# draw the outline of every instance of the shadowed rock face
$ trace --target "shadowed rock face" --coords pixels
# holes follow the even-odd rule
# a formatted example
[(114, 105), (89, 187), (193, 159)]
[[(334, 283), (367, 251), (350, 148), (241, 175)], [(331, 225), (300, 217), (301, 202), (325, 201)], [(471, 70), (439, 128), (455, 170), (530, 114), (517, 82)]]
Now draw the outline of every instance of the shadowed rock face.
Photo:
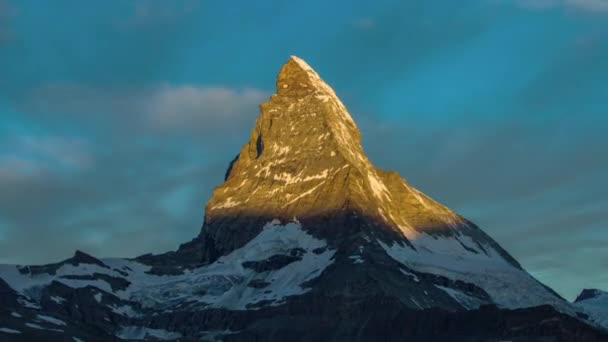
[(19, 269), (19, 272), (23, 274), (32, 274), (32, 275), (48, 273), (54, 275), (57, 269), (64, 265), (68, 265), (77, 266), (83, 264), (97, 265), (101, 267), (108, 268), (108, 266), (104, 264), (99, 260), (87, 254), (77, 250), (73, 256), (63, 261), (58, 263), (45, 265), (41, 266), (26, 266)]
[[(605, 292), (597, 289), (584, 289), (577, 297), (574, 302), (576, 303), (587, 300), (596, 298), (602, 296), (607, 296), (608, 298), (608, 293)], [(608, 311), (608, 308), (605, 310)]]

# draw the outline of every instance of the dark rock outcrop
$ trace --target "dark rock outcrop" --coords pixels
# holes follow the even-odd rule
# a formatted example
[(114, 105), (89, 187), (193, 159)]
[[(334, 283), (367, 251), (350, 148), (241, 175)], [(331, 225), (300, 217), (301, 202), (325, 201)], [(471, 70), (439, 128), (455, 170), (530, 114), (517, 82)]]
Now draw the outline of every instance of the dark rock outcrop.
[(599, 296), (604, 295), (606, 292), (596, 289), (584, 289), (577, 297), (574, 302), (577, 303), (586, 300), (598, 297)]

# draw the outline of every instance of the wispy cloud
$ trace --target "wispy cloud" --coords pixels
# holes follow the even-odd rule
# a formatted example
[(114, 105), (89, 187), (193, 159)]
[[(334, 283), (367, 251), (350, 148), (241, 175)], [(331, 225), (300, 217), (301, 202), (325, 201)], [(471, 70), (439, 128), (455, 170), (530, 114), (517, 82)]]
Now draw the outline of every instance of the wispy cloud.
[(195, 11), (200, 4), (197, 0), (179, 0), (170, 2), (154, 0), (137, 0), (132, 2), (132, 11), (126, 19), (119, 20), (114, 22), (116, 28), (121, 29), (133, 29), (172, 24)]
[(155, 91), (151, 96), (144, 111), (146, 116), (154, 124), (164, 128), (179, 127), (183, 128), (193, 125), (214, 124), (219, 121), (233, 122), (240, 119), (245, 113), (253, 113), (257, 108), (258, 104), (268, 97), (268, 92), (253, 88), (235, 89), (224, 87), (205, 87), (188, 85), (186, 86), (165, 86)]
[(78, 138), (70, 137), (46, 136), (40, 137), (30, 135), (18, 137), (16, 144), (21, 154), (28, 155), (38, 160), (49, 163), (55, 163), (62, 167), (82, 169), (92, 166), (93, 160), (87, 149), (87, 143), (83, 140)]
[[(106, 254), (132, 256), (149, 252), (160, 252), (175, 248), (178, 244), (196, 235), (202, 216), (205, 201), (212, 188), (220, 182), (228, 162), (244, 141), (259, 111), (259, 106), (271, 93), (255, 88), (235, 88), (224, 86), (158, 84), (137, 89), (116, 88), (76, 83), (57, 83), (40, 86), (17, 99), (15, 105), (22, 119), (45, 127), (45, 133), (27, 131), (7, 130), (0, 140), (0, 216), (6, 222), (4, 234), (11, 237), (9, 241), (0, 241), (0, 262), (14, 262), (20, 258), (39, 263), (51, 254), (55, 260), (62, 256), (67, 256), (77, 247), (99, 255)], [(17, 251), (25, 244), (32, 252), (25, 255)], [(141, 241), (135, 250), (130, 242), (135, 238)], [(76, 127), (78, 134), (69, 136), (70, 127)], [(64, 128), (53, 131), (57, 124)]]
[(608, 0), (565, 0), (565, 3), (569, 5), (592, 11), (608, 12)]
[(253, 88), (232, 88), (223, 86), (185, 85), (173, 85), (165, 84), (138, 89), (119, 89), (95, 87), (79, 84), (49, 84), (35, 89), (22, 99), (19, 104), (25, 111), (51, 117), (59, 115), (68, 115), (71, 119), (101, 121), (124, 126), (134, 125), (140, 128), (167, 129), (207, 130), (227, 125), (237, 124), (245, 119), (253, 118), (257, 113), (259, 103), (268, 97), (271, 92)]
[(22, 179), (41, 175), (42, 173), (53, 172), (58, 170), (62, 172), (79, 172), (93, 166), (94, 160), (85, 141), (79, 138), (58, 136), (50, 136), (18, 135), (1, 140), (2, 146), (8, 146), (9, 152), (0, 153), (0, 181)]
[[(1, 142), (4, 152), (0, 153), (0, 225), (4, 221), (1, 228), (9, 240), (0, 240), (0, 263), (21, 261), (41, 263), (50, 262), (70, 255), (76, 247), (100, 255), (105, 254), (131, 256), (152, 251), (157, 252), (172, 249), (185, 240), (183, 236), (195, 236), (198, 230), (206, 197), (214, 184), (220, 181), (226, 162), (214, 162), (197, 146), (180, 145), (178, 149), (164, 146), (163, 141), (156, 144), (138, 144), (140, 137), (134, 138), (133, 132), (129, 142), (112, 146), (111, 137), (103, 138), (104, 145), (98, 144), (91, 146), (85, 143), (76, 143), (72, 137), (49, 137), (19, 136)], [(200, 158), (193, 158), (186, 152), (196, 148)], [(80, 167), (83, 162), (93, 163), (94, 167)], [(29, 252), (25, 255), (19, 251), (26, 245)], [(140, 242), (136, 247), (129, 243), (135, 238)], [(184, 187), (191, 192), (183, 192)]]
[(21, 179), (26, 179), (33, 175), (34, 173), (38, 173), (40, 169), (39, 165), (32, 160), (14, 155), (4, 155), (0, 157), (0, 183), (5, 182), (9, 183), (17, 181)]
[(11, 40), (13, 36), (13, 32), (11, 28), (11, 20), (17, 15), (17, 11), (15, 7), (7, 0), (0, 0), (0, 44), (4, 43)]
[(560, 7), (567, 8), (582, 10), (590, 12), (601, 13), (608, 13), (608, 0), (519, 0), (518, 4), (526, 8), (538, 10), (556, 8)]
[(370, 30), (374, 28), (376, 24), (374, 19), (370, 18), (362, 18), (357, 20), (352, 24), (357, 28), (363, 30)]

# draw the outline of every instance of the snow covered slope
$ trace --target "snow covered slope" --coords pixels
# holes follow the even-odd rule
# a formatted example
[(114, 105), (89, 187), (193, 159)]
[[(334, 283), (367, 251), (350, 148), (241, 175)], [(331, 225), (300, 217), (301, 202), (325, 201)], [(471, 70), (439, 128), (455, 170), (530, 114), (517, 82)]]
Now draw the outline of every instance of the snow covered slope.
[[(112, 295), (122, 300), (130, 300), (139, 303), (144, 308), (164, 309), (182, 305), (193, 307), (218, 307), (237, 310), (252, 307), (261, 303), (268, 305), (280, 305), (287, 297), (305, 293), (308, 289), (301, 285), (321, 274), (333, 261), (334, 251), (328, 248), (326, 242), (316, 239), (302, 230), (298, 221), (283, 225), (276, 220), (265, 225), (261, 233), (242, 247), (208, 265), (193, 269), (188, 269), (177, 275), (159, 275), (147, 273), (151, 267), (132, 260), (114, 258), (102, 259), (95, 264), (81, 263), (74, 265), (66, 262), (50, 272), (32, 272), (31, 268), (0, 264), (0, 276), (12, 289), (34, 301), (39, 300), (44, 287), (56, 282), (71, 288), (93, 288), (99, 291), (93, 296), (97, 302), (102, 302), (105, 295)], [(109, 306), (112, 310), (127, 317), (141, 315), (135, 308)], [(52, 300), (60, 303), (65, 299), (55, 295)]]
[(608, 292), (594, 289), (589, 290), (585, 290), (579, 295), (575, 301), (576, 307), (589, 316), (591, 321), (601, 325), (607, 329), (608, 329)]

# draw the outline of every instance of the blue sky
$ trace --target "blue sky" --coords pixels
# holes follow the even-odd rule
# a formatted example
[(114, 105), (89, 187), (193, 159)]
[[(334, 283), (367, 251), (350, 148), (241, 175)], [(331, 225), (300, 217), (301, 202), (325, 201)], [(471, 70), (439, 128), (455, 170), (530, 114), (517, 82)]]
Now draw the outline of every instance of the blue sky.
[(227, 165), (246, 140), (258, 112), (258, 104), (272, 94), (277, 70), (292, 53), (305, 59), (333, 86), (361, 128), (365, 150), (378, 167), (394, 169), (420, 189), (477, 223), (520, 261), (531, 273), (570, 299), (584, 287), (608, 288), (608, 161), (606, 157), (608, 120), (608, 0), (599, 0), (358, 1), (263, 1), (234, 3), (198, 1), (56, 1), (52, 2), (0, 0), (0, 263), (47, 263), (69, 256), (78, 248), (99, 256), (130, 256), (173, 249), (198, 234), (210, 190), (221, 182)]

